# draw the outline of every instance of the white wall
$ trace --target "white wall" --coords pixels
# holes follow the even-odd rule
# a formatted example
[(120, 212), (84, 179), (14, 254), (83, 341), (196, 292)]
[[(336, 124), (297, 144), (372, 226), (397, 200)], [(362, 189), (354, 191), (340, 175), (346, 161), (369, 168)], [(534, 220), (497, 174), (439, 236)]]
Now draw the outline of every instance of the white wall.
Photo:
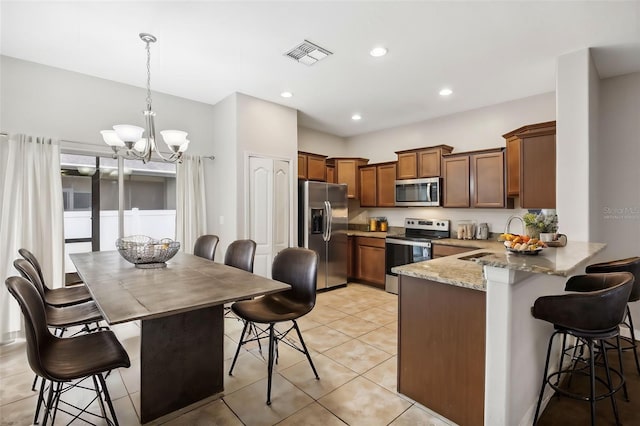
[[(142, 112), (145, 107), (146, 90), (141, 88), (0, 55), (0, 131), (12, 133), (18, 132), (41, 136), (47, 136), (94, 145), (103, 150), (105, 146), (99, 131), (121, 123), (144, 125)], [(160, 93), (153, 92), (153, 109), (157, 113), (156, 124), (158, 129), (181, 129), (189, 132), (190, 154), (211, 155), (212, 132), (214, 128), (211, 118), (214, 106)], [(146, 84), (145, 75), (141, 74), (140, 85)]]
[(216, 160), (205, 162), (205, 194), (207, 201), (207, 228), (209, 233), (216, 235), (221, 239), (216, 254), (216, 260), (220, 261), (224, 258), (224, 254), (229, 243), (237, 239), (238, 216), (237, 212), (238, 184), (234, 178), (238, 172), (237, 151), (236, 147), (237, 133), (237, 102), (236, 95), (232, 94), (215, 105), (211, 120), (213, 127), (212, 138)]
[[(373, 163), (397, 160), (395, 151), (444, 144), (453, 146), (457, 152), (505, 146), (505, 141), (501, 135), (527, 124), (555, 120), (555, 93), (548, 93), (483, 108), (398, 127), (347, 138), (347, 151), (342, 155), (368, 158)], [(458, 220), (472, 220), (489, 223), (491, 232), (503, 232), (508, 218), (513, 214), (522, 215), (525, 211), (518, 208), (512, 209), (456, 209), (434, 208), (381, 208), (361, 209), (358, 202), (351, 201), (349, 205), (350, 223), (365, 223), (368, 216), (387, 216), (390, 226), (403, 226), (405, 217), (450, 219), (454, 230)], [(326, 154), (321, 143), (323, 139), (313, 139), (305, 137), (305, 150), (321, 154)], [(512, 230), (516, 232), (522, 232), (518, 223), (514, 223)]]
[(317, 153), (322, 155), (326, 155), (330, 157), (342, 157), (347, 156), (347, 144), (344, 138), (327, 133), (303, 127), (298, 127), (298, 150), (306, 152)]
[(290, 232), (290, 241), (295, 242), (297, 223), (297, 188), (295, 184), (297, 180), (297, 111), (293, 109), (246, 95), (237, 93), (237, 176), (237, 187), (242, 195), (237, 198), (237, 209), (239, 220), (237, 224), (237, 232), (238, 238), (244, 238), (248, 236), (248, 232), (244, 218), (248, 217), (248, 212), (245, 206), (246, 199), (244, 195), (248, 188), (245, 184), (246, 177), (245, 162), (248, 155), (252, 154), (289, 161), (290, 167), (291, 184), (290, 189), (292, 202), (290, 212), (291, 221)]
[(567, 234), (569, 238), (581, 241), (589, 241), (589, 191), (590, 133), (589, 119), (598, 119), (589, 115), (594, 110), (590, 108), (590, 90), (595, 84), (591, 79), (590, 73), (593, 69), (589, 49), (584, 49), (558, 57), (557, 66), (557, 126), (556, 149), (557, 158), (556, 165), (556, 207), (560, 224), (561, 232)]

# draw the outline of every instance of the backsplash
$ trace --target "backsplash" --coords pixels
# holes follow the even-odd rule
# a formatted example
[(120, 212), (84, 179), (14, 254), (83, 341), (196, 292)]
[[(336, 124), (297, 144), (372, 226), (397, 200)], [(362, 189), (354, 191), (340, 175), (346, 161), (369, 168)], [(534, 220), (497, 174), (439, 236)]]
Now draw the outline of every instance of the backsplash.
[[(524, 209), (453, 209), (438, 207), (380, 208), (361, 208), (358, 200), (349, 200), (349, 227), (356, 225), (364, 226), (364, 230), (368, 229), (368, 217), (386, 217), (390, 228), (395, 227), (404, 227), (404, 219), (408, 217), (431, 219), (447, 219), (451, 221), (451, 232), (453, 237), (459, 221), (471, 220), (477, 223), (488, 223), (490, 232), (496, 234), (504, 232), (506, 224), (510, 216), (515, 215), (522, 217), (528, 211)], [(510, 232), (525, 233), (519, 221), (512, 221)], [(562, 224), (560, 221), (560, 233)]]

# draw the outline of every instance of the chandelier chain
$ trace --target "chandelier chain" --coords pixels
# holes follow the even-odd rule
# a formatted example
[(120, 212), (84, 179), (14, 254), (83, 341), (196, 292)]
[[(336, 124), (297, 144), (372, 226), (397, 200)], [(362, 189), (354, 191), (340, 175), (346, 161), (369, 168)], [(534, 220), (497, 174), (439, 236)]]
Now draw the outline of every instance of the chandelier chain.
[(148, 107), (149, 110), (151, 110), (151, 105), (152, 101), (151, 96), (150, 81), (151, 83), (150, 61), (151, 56), (150, 51), (150, 42), (148, 41), (146, 42), (147, 58), (147, 95), (146, 100)]

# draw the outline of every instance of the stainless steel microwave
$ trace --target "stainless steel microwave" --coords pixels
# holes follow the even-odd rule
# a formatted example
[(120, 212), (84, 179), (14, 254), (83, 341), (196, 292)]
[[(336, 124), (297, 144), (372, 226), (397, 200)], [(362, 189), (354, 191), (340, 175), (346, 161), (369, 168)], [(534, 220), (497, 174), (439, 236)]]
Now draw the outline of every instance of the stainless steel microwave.
[(441, 206), (441, 179), (437, 177), (432, 178), (413, 179), (403, 180), (395, 180), (395, 206)]

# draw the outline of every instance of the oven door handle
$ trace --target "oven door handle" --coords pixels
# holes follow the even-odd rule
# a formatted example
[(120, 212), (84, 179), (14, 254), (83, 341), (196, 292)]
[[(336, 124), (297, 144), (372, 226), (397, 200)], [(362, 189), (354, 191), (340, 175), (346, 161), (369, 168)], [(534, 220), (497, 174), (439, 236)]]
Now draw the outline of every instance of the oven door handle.
[(423, 242), (407, 240), (403, 240), (390, 238), (385, 239), (386, 244), (393, 244), (411, 246), (423, 247), (427, 247), (427, 248), (431, 247), (431, 242)]

